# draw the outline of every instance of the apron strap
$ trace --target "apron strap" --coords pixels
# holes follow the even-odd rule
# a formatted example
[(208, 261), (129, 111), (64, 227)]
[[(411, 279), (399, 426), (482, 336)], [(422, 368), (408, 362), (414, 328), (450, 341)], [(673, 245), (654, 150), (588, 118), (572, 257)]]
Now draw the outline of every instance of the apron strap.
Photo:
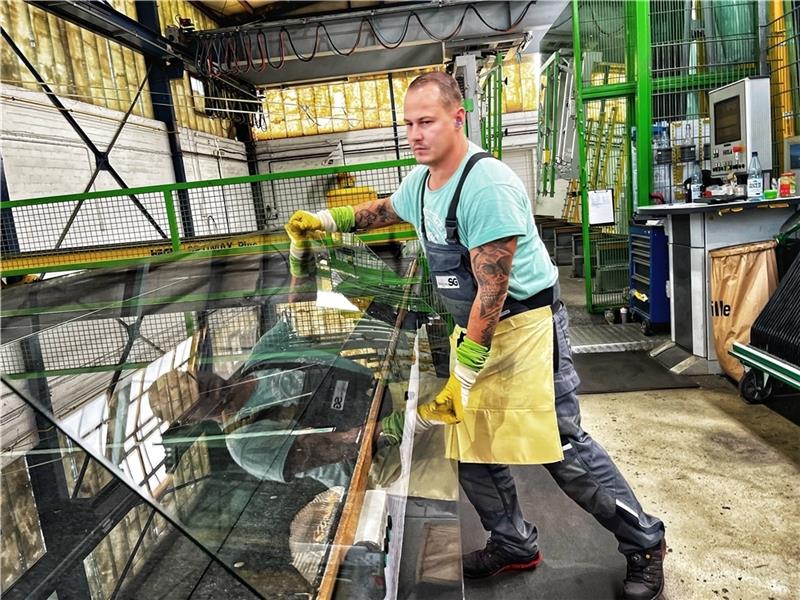
[(460, 194), (467, 176), (474, 165), (480, 160), (486, 158), (492, 158), (491, 154), (484, 152), (480, 152), (471, 156), (465, 166), (458, 183), (449, 207), (447, 216), (445, 220), (446, 240), (448, 244), (460, 244), (457, 228), (457, 223), (456, 214), (458, 205), (460, 201)]
[[(480, 152), (470, 156), (462, 172), (448, 210), (445, 221), (446, 237), (447, 244), (460, 244), (457, 229), (456, 211), (460, 200), (460, 194), (467, 176), (473, 167), (480, 159), (493, 157), (490, 153)], [(428, 170), (423, 180), (420, 190), (420, 228), (423, 239), (427, 239), (424, 214), (424, 194), (430, 174)]]

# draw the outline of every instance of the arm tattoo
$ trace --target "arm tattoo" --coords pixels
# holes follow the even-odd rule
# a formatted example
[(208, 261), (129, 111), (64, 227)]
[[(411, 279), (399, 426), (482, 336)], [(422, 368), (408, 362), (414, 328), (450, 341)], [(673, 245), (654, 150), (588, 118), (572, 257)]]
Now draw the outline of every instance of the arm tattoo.
[(475, 248), (470, 253), (472, 269), (479, 289), (470, 314), (468, 332), (470, 338), (485, 346), (490, 346), (495, 329), (499, 320), (501, 311), (507, 295), (512, 262), (516, 247), (517, 237), (507, 237)]
[(355, 224), (357, 229), (366, 229), (382, 227), (399, 223), (401, 220), (394, 210), (392, 206), (390, 198), (385, 198), (374, 201), (365, 202), (354, 207), (355, 215)]

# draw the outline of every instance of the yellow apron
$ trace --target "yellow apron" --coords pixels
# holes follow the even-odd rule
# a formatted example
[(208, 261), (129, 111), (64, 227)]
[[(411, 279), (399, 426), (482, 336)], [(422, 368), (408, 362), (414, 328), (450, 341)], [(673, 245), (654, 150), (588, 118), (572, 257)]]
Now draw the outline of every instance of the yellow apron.
[[(464, 406), (464, 420), (457, 425), (447, 426), (447, 457), (464, 462), (511, 464), (542, 464), (562, 461), (563, 455), (558, 429), (555, 406), (553, 360), (553, 324), (551, 308), (547, 306), (516, 315), (500, 322), (493, 337), (490, 356), (470, 392), (468, 406)], [(456, 342), (463, 329), (457, 326), (451, 338), (451, 371), (454, 367)]]

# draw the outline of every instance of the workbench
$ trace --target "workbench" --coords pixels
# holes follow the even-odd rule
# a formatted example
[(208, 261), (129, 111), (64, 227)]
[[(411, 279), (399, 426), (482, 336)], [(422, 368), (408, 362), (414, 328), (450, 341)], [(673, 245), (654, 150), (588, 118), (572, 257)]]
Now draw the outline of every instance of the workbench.
[(641, 207), (636, 212), (643, 218), (666, 218), (665, 228), (668, 239), (669, 269), (668, 293), (670, 301), (672, 341), (695, 356), (692, 366), (692, 373), (720, 373), (720, 368), (717, 359), (712, 328), (711, 275), (710, 251), (724, 247), (771, 239), (777, 235), (781, 226), (798, 208), (800, 196), (772, 200), (750, 201), (738, 201), (718, 204), (690, 203)]

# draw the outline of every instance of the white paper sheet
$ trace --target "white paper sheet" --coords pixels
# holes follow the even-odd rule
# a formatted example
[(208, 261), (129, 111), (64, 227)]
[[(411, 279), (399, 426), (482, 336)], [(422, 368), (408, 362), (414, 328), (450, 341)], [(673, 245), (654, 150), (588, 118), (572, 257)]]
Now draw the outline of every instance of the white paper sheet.
[(615, 223), (614, 214), (613, 191), (609, 189), (607, 190), (592, 190), (588, 191), (589, 214), (589, 221), (591, 225), (610, 224)]

